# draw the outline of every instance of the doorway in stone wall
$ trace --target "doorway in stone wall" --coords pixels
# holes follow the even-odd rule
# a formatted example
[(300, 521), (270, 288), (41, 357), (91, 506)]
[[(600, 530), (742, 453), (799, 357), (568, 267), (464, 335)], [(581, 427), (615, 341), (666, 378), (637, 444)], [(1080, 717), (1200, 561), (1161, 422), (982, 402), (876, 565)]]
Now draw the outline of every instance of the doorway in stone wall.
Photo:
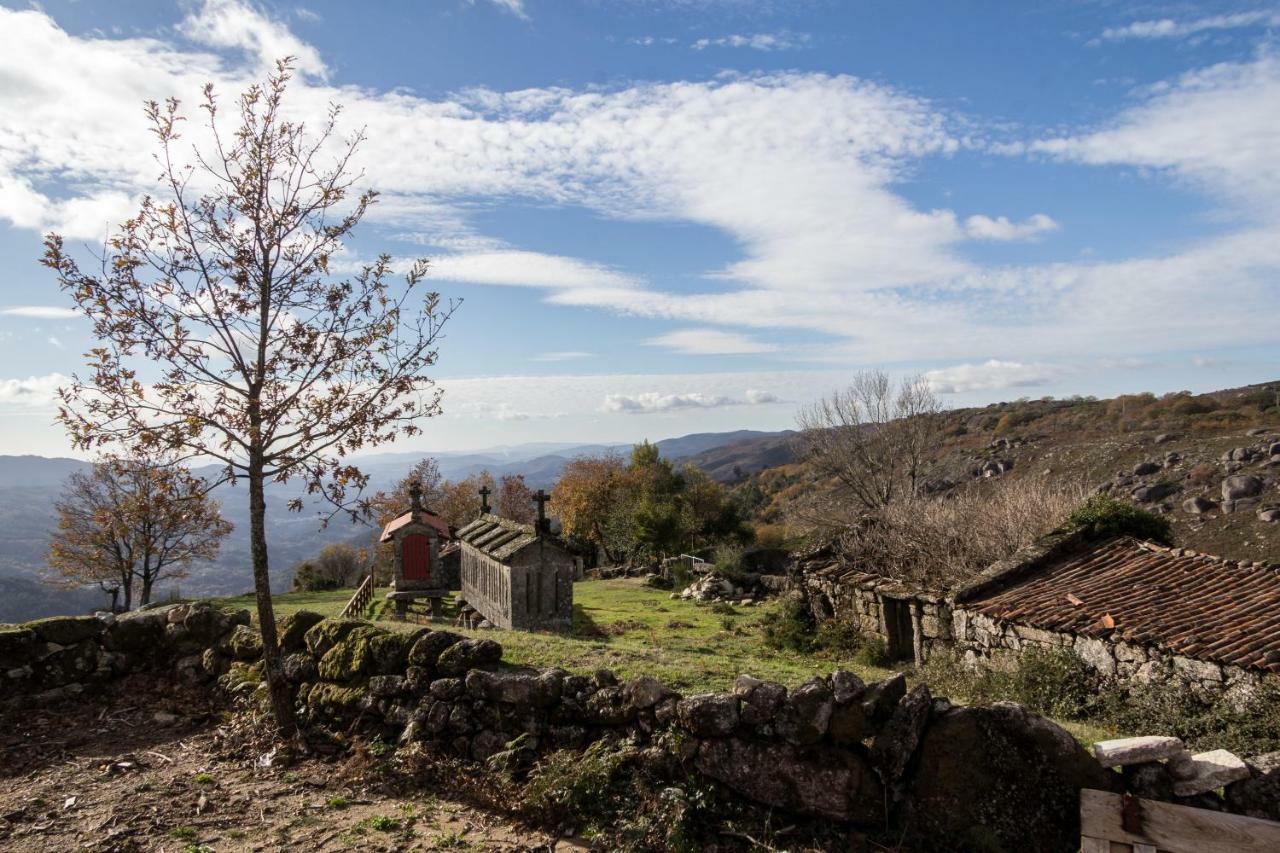
[(914, 628), (911, 616), (910, 602), (886, 597), (882, 598), (888, 658), (892, 661), (914, 659)]

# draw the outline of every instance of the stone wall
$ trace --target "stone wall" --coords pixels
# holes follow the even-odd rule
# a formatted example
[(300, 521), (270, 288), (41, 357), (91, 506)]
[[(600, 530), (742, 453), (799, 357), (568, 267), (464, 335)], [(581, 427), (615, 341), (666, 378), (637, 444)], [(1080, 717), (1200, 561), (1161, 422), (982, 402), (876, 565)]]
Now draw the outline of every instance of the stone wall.
[[(821, 573), (801, 574), (803, 589), (811, 610), (819, 620), (834, 617), (848, 621), (865, 634), (877, 636), (885, 640), (892, 658), (924, 663), (935, 649), (952, 645), (952, 604), (943, 598), (905, 591), (897, 582), (868, 576), (850, 577)], [(894, 627), (895, 620), (905, 620), (905, 632)]]
[(1009, 666), (1024, 651), (1032, 648), (1073, 651), (1102, 676), (1119, 681), (1146, 684), (1175, 684), (1187, 686), (1205, 695), (1220, 695), (1228, 701), (1247, 699), (1262, 683), (1265, 677), (1263, 673), (1174, 654), (1150, 645), (1117, 642), (1039, 629), (1015, 623), (1000, 621), (958, 606), (953, 613), (952, 630), (956, 649), (971, 666)]
[[(682, 696), (651, 677), (622, 682), (605, 670), (589, 675), (503, 666), (501, 645), (491, 639), (468, 639), (443, 630), (389, 631), (359, 620), (326, 620), (304, 611), (280, 622), (285, 674), (295, 687), (301, 720), (308, 726), (346, 731), (358, 729), (438, 754), (480, 761), (506, 750), (525, 768), (555, 749), (579, 750), (599, 740), (629, 743), (652, 759), (647, 771), (657, 783), (697, 774), (761, 805), (909, 839), (933, 850), (924, 839), (944, 839), (958, 848), (980, 842), (988, 849), (1024, 849), (1026, 838), (1036, 838), (1040, 850), (1078, 850), (1077, 799), (1081, 787), (1159, 795), (1163, 761), (1139, 754), (1146, 775), (1106, 768), (1062, 728), (1011, 703), (958, 708), (920, 684), (909, 690), (901, 673), (870, 685), (840, 669), (792, 688), (741, 675), (730, 692)], [(93, 690), (119, 674), (144, 671), (239, 695), (261, 694), (261, 647), (245, 613), (197, 603), (172, 606), (113, 619), (66, 617), (0, 629), (0, 657), (6, 683), (3, 713)], [(1217, 806), (1280, 818), (1280, 762), (1261, 758), (1230, 778), (1226, 800), (1211, 796)]]

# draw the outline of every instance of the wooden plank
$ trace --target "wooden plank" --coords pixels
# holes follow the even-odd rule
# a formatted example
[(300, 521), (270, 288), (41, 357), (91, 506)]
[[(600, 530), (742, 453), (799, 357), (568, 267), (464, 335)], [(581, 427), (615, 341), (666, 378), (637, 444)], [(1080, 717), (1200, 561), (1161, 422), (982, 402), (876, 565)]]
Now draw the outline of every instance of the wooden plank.
[(1143, 799), (1139, 799), (1142, 821), (1142, 835), (1135, 835), (1125, 831), (1121, 822), (1122, 795), (1086, 789), (1081, 791), (1081, 836), (1156, 848), (1171, 853), (1272, 853), (1280, 849), (1280, 823)]
[(1157, 849), (1154, 845), (1146, 844), (1133, 844), (1133, 853), (1157, 853)]
[(1110, 842), (1105, 839), (1093, 837), (1082, 837), (1081, 842), (1081, 853), (1110, 853), (1111, 848)]

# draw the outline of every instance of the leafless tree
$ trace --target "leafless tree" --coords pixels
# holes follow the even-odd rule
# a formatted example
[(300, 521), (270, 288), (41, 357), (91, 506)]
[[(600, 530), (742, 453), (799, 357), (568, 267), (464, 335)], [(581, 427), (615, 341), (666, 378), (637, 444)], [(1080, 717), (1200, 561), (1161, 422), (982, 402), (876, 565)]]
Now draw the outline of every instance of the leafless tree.
[(873, 512), (894, 502), (914, 498), (926, 470), (928, 456), (939, 436), (941, 404), (922, 374), (907, 378), (895, 385), (883, 371), (866, 371), (857, 373), (848, 387), (802, 410), (798, 417), (800, 452), (819, 474), (836, 479), (864, 510)]
[(364, 135), (338, 139), (336, 105), (315, 134), (282, 110), (292, 63), (284, 59), (264, 84), (251, 86), (238, 100), (237, 130), (229, 136), (220, 131), (217, 99), (208, 85), (203, 100), (212, 142), (183, 166), (176, 150), (184, 120), (176, 100), (148, 104), (146, 111), (159, 142), (163, 199), (149, 197), (108, 241), (99, 272), (82, 271), (56, 234), (47, 235), (44, 261), (90, 321), (100, 344), (91, 351), (90, 372), (61, 390), (61, 419), (78, 447), (158, 448), (222, 463), (225, 480), (248, 480), (252, 563), (265, 670), (273, 711), (282, 734), (295, 730), (292, 690), (283, 676), (271, 598), (265, 520), (265, 483), (302, 477), (308, 491), (356, 514), (367, 506), (357, 499), (368, 479), (349, 460), (351, 453), (420, 432), (420, 419), (440, 412), (438, 391), (423, 372), (436, 362), (438, 338), (454, 307), (421, 287), (428, 263), (415, 261), (398, 285), (386, 254), (347, 277), (332, 276), (330, 264), (377, 196), (368, 190), (356, 194), (351, 158)]

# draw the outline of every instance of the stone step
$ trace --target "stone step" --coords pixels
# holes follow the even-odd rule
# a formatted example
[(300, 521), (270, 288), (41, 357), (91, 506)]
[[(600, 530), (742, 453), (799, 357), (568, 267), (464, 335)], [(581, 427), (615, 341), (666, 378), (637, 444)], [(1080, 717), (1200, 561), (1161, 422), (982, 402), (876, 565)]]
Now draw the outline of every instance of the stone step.
[(1094, 756), (1103, 766), (1110, 767), (1124, 766), (1162, 760), (1174, 757), (1185, 751), (1184, 743), (1180, 738), (1169, 736), (1140, 736), (1134, 737), (1100, 741), (1093, 745)]

